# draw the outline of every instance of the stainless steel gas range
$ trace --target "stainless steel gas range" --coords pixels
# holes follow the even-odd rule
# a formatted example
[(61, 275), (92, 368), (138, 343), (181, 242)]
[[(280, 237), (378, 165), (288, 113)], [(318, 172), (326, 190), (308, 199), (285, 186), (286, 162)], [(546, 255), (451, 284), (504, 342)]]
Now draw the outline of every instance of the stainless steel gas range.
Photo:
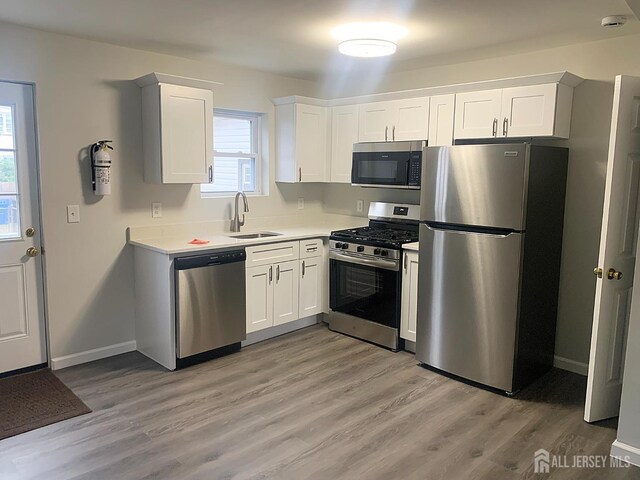
[(369, 226), (365, 227), (335, 231), (330, 236), (330, 313), (328, 317), (330, 329), (386, 347), (396, 351), (403, 347), (399, 335), (401, 299), (402, 244), (418, 241), (420, 211), (418, 205), (371, 202), (369, 210)]

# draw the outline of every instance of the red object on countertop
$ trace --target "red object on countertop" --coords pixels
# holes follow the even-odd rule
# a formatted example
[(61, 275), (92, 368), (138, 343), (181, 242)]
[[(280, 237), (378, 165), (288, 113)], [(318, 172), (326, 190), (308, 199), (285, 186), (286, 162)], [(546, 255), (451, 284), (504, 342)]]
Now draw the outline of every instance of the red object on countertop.
[(210, 243), (209, 240), (203, 240), (201, 239), (195, 238), (188, 242), (189, 244), (198, 245), (202, 245)]

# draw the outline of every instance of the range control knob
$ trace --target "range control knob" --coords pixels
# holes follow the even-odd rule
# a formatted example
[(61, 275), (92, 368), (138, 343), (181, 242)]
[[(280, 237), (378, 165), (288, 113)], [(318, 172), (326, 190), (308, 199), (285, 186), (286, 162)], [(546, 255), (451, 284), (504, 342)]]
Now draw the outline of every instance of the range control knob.
[(364, 252), (365, 249), (364, 246), (358, 246), (357, 248), (357, 252)]
[(341, 246), (342, 249), (347, 249), (349, 248), (349, 244), (347, 243), (343, 243)]
[(381, 256), (384, 257), (388, 256), (389, 252), (386, 250), (382, 250), (380, 253)]
[(375, 248), (377, 249), (374, 249), (373, 253), (375, 254), (373, 255), (380, 255), (381, 251), (379, 248)]
[(342, 248), (342, 243), (340, 242), (336, 242), (335, 244), (335, 248), (339, 249)]

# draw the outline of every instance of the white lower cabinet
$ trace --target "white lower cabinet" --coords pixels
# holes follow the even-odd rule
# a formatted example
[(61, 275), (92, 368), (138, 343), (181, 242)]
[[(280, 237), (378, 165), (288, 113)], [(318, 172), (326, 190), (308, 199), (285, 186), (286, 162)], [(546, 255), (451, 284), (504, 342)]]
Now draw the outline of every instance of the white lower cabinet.
[(300, 280), (299, 303), (299, 317), (302, 318), (323, 312), (324, 280), (323, 256), (312, 258), (307, 258), (300, 261)]
[[(284, 324), (323, 312), (325, 290), (324, 283), (326, 269), (321, 239), (300, 241), (247, 247), (246, 292), (246, 322), (247, 334), (267, 328)], [(287, 261), (262, 264), (270, 258), (287, 258)]]
[(400, 334), (401, 338), (408, 340), (416, 343), (417, 311), (418, 283), (418, 272), (419, 268), (418, 256), (418, 252), (412, 251), (404, 251), (404, 258), (402, 284), (401, 325)]
[(273, 292), (273, 322), (274, 326), (294, 321), (298, 319), (299, 289), (299, 261), (295, 260), (289, 262), (281, 263), (274, 265), (275, 273)]
[(273, 317), (274, 313), (273, 306), (274, 300), (273, 289), (273, 266), (270, 265), (246, 268), (246, 321), (247, 333), (249, 333), (273, 326)]

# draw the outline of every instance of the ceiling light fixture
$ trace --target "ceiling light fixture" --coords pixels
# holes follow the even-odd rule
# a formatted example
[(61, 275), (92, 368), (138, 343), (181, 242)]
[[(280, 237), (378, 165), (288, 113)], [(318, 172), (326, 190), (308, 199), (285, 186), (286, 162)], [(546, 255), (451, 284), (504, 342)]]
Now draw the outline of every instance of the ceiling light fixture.
[(397, 41), (408, 34), (407, 29), (395, 24), (384, 22), (373, 22), (369, 23), (353, 23), (341, 25), (333, 29), (331, 33), (339, 42), (338, 48), (340, 53), (350, 56), (371, 58), (391, 55), (395, 53), (397, 48)]

